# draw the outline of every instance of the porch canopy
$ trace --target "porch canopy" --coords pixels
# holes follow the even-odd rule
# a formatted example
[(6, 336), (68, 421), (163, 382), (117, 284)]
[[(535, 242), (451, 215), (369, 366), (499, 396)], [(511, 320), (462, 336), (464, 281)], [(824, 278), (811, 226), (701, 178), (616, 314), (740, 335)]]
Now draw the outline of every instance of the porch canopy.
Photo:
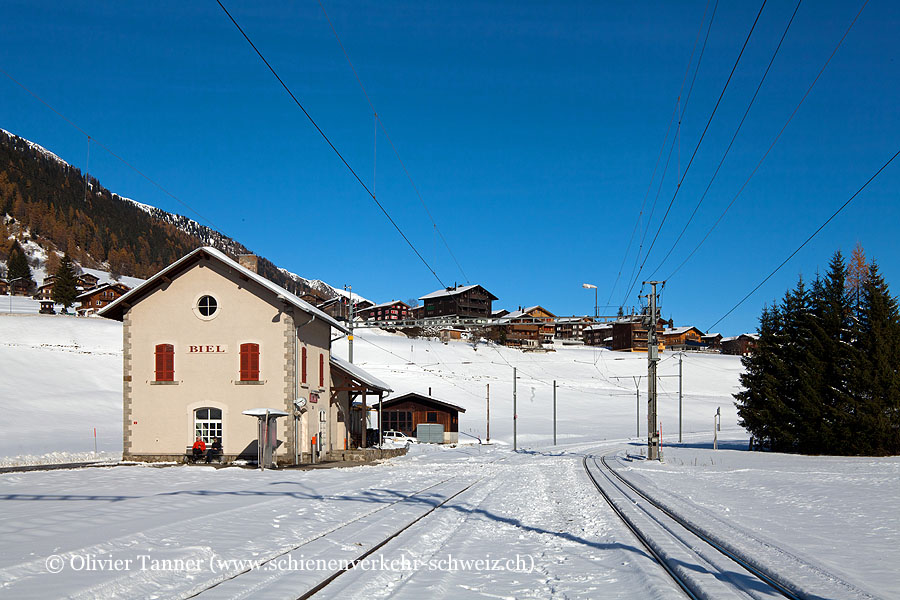
[[(386, 383), (373, 376), (361, 368), (345, 360), (332, 355), (330, 361), (332, 376), (331, 399), (341, 407), (345, 406), (339, 401), (340, 394), (348, 394), (347, 410), (360, 410), (360, 419), (352, 419), (345, 415), (345, 420), (347, 424), (347, 435), (352, 437), (355, 444), (360, 447), (366, 447), (366, 422), (369, 409), (367, 402), (367, 396), (378, 396), (379, 426), (379, 441), (381, 436), (381, 405), (383, 397), (393, 391)], [(346, 446), (350, 447), (350, 439)], [(359, 404), (355, 401), (360, 398)]]

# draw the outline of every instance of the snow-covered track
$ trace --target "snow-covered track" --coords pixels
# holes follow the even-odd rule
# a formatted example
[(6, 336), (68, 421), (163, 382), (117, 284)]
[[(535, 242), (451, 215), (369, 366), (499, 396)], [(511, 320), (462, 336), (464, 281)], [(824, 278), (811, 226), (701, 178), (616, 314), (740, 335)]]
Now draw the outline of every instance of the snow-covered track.
[(695, 599), (718, 598), (765, 598), (782, 597), (799, 600), (804, 597), (778, 581), (771, 575), (749, 564), (746, 559), (727, 549), (690, 524), (659, 505), (651, 498), (630, 484), (608, 464), (605, 455), (598, 460), (595, 456), (586, 456), (583, 460), (585, 471), (597, 489), (638, 540), (657, 561), (687, 596)]
[[(247, 598), (257, 596), (273, 598), (310, 598), (367, 557), (448, 502), (469, 489), (481, 480), (465, 481), (452, 477), (423, 488), (377, 509), (365, 513), (306, 539), (289, 548), (227, 574), (220, 580), (190, 594), (185, 598)], [(302, 561), (322, 560), (339, 565), (329, 569), (310, 569), (284, 566), (289, 560)]]

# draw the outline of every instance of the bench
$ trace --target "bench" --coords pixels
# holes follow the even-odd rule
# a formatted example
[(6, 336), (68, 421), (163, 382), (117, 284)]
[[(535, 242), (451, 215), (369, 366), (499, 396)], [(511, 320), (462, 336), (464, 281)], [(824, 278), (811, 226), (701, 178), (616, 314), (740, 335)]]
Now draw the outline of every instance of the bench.
[[(208, 448), (195, 459), (193, 451), (193, 446), (187, 446), (184, 455), (184, 464), (194, 464), (202, 462), (212, 462), (221, 463), (223, 460), (223, 451), (214, 451)], [(215, 452), (211, 457), (209, 452)], [(212, 460), (207, 461), (208, 457)]]

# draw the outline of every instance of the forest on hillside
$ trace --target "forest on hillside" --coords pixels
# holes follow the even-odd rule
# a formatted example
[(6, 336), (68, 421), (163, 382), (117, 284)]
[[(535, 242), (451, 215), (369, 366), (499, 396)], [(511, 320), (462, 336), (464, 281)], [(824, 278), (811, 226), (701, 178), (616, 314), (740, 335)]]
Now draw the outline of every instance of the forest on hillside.
[[(11, 224), (20, 231), (27, 230), (35, 241), (48, 250), (67, 254), (78, 264), (87, 267), (108, 269), (113, 274), (147, 278), (199, 246), (210, 245), (233, 257), (250, 251), (243, 245), (227, 236), (184, 217), (153, 209), (153, 214), (111, 192), (92, 177), (85, 177), (80, 170), (50, 156), (23, 139), (0, 131), (0, 216), (7, 215), (14, 221), (10, 224), (0, 222), (0, 260), (5, 261), (11, 245)], [(264, 257), (259, 258), (259, 273), (295, 294), (311, 290), (304, 282), (290, 278)], [(324, 291), (316, 290), (321, 297)]]

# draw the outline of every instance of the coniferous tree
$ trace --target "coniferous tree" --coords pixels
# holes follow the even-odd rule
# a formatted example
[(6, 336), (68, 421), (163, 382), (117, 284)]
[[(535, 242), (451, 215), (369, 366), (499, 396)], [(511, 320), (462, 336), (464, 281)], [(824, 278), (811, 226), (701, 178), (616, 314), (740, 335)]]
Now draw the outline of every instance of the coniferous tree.
[(77, 296), (77, 280), (75, 270), (72, 261), (66, 253), (61, 260), (59, 267), (55, 273), (56, 277), (53, 285), (52, 298), (55, 303), (61, 304), (67, 309), (74, 303)]
[(7, 261), (7, 279), (11, 282), (15, 279), (21, 279), (21, 283), (16, 285), (22, 285), (29, 290), (34, 286), (33, 275), (25, 254), (18, 242), (14, 241), (10, 249)]
[(857, 344), (862, 359), (859, 396), (860, 400), (853, 430), (856, 453), (880, 455), (900, 453), (900, 375), (897, 370), (900, 359), (900, 313), (897, 299), (891, 295), (887, 284), (878, 271), (877, 263), (870, 264), (868, 276), (863, 286)]

